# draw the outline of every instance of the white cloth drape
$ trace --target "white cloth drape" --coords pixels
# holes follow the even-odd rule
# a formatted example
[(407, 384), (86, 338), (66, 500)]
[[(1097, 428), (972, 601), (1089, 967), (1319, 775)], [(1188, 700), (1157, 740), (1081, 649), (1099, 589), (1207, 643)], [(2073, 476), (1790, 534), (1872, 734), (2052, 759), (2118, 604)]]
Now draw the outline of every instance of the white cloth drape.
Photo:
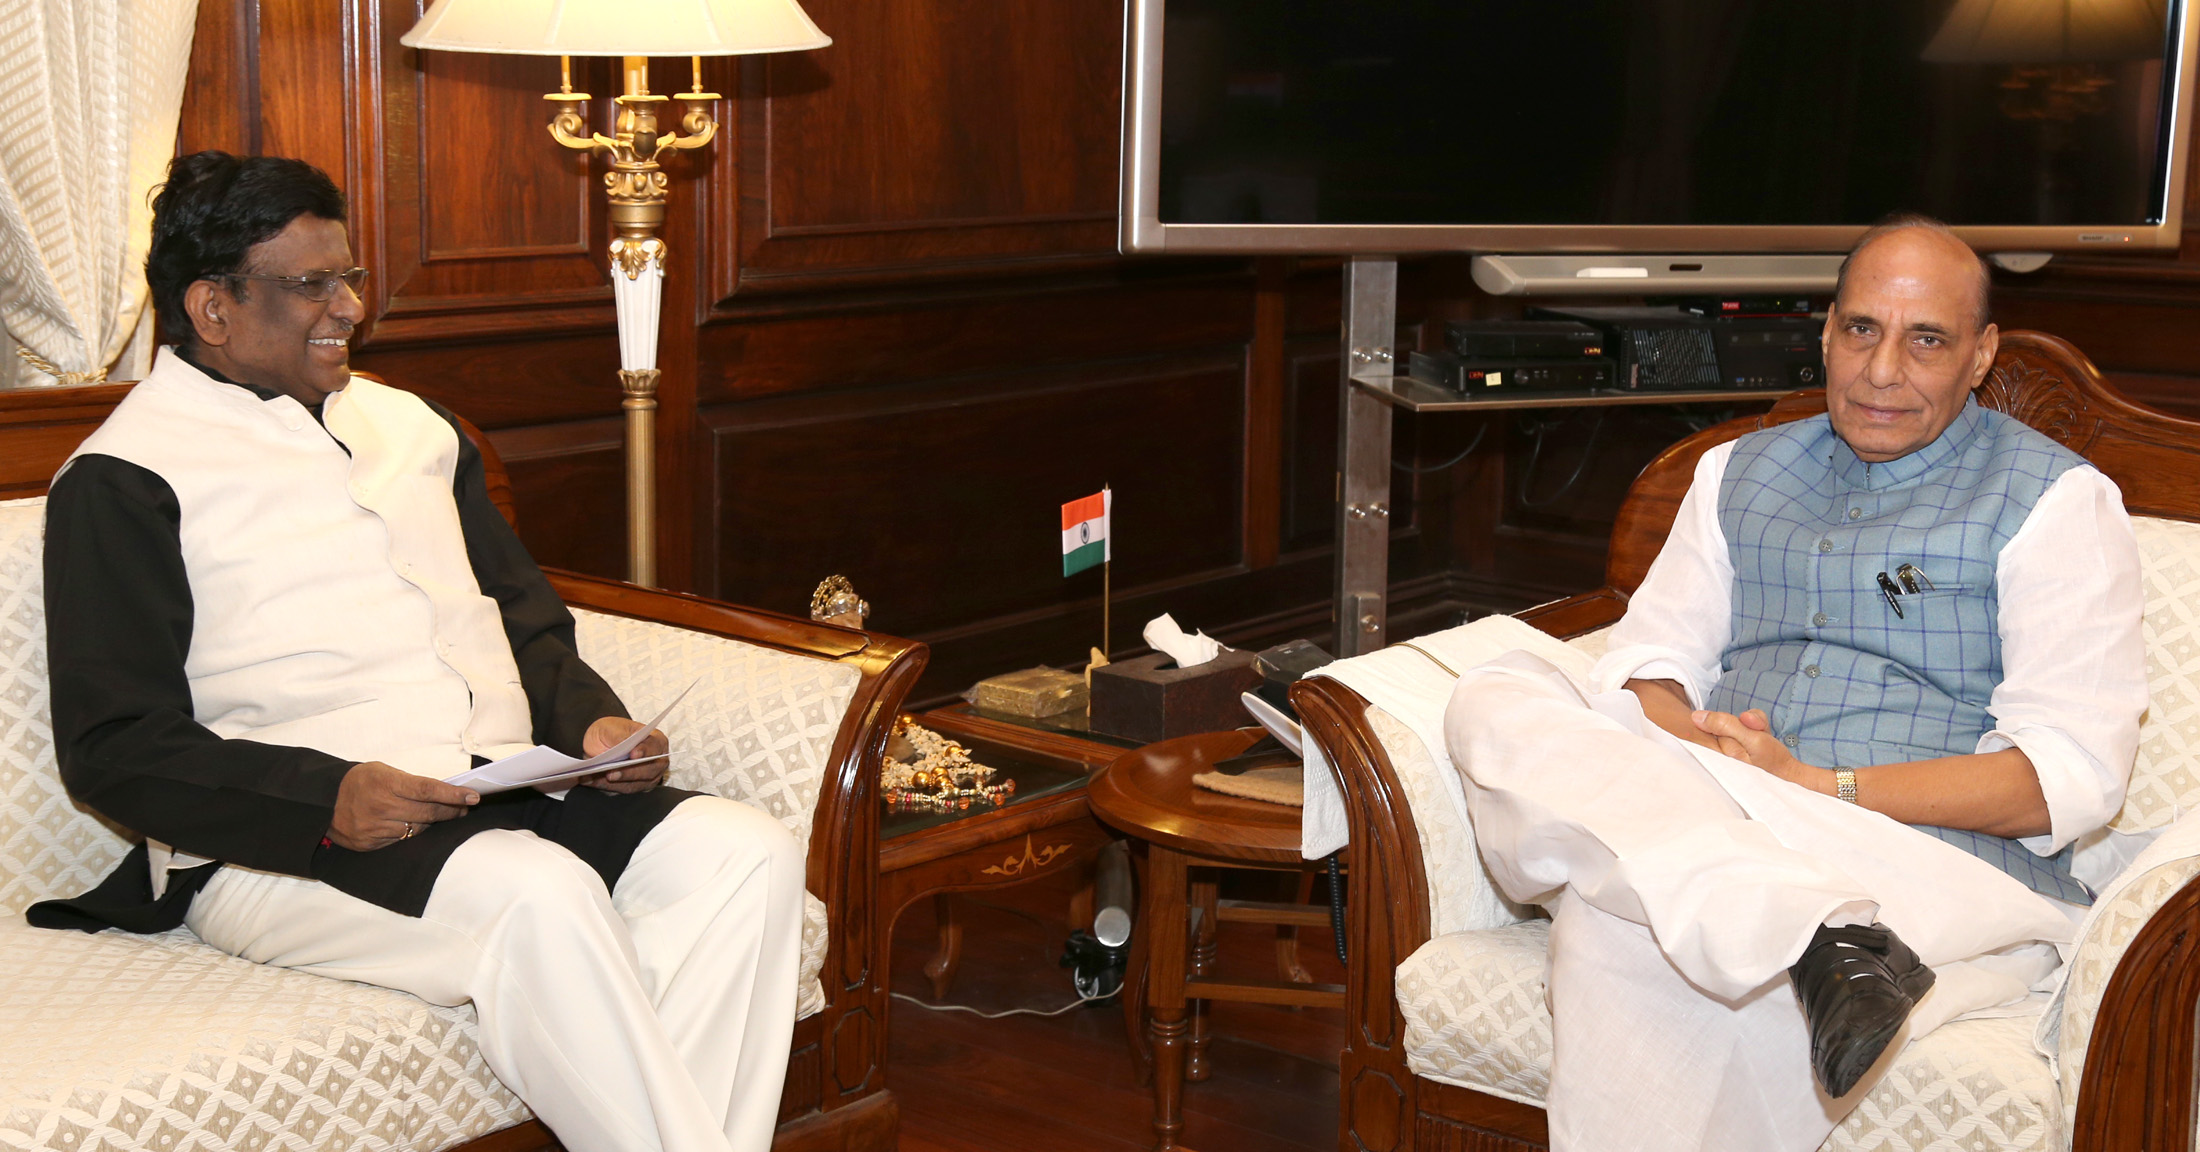
[[(65, 373), (94, 373), (106, 368), (118, 380), (142, 376), (152, 348), (143, 269), (150, 229), (149, 190), (161, 180), (174, 148), (198, 0), (11, 0), (0, 7), (0, 124), (0, 321), (10, 338)], [(0, 370), (0, 387), (58, 382), (22, 364), (8, 347)]]

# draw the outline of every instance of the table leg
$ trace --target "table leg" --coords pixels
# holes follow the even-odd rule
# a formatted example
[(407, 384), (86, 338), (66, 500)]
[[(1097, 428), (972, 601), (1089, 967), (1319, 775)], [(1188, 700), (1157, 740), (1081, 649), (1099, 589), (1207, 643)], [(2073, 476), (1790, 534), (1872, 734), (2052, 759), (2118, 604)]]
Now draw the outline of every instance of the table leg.
[(934, 1000), (945, 1001), (959, 963), (962, 929), (955, 917), (954, 904), (949, 893), (936, 893), (933, 899), (937, 926), (937, 943), (934, 955), (925, 965), (923, 970), (929, 980)]
[[(1276, 929), (1276, 944), (1279, 973), (1284, 979), (1299, 983), (1313, 983), (1313, 977), (1300, 960), (1299, 929), (1292, 925), (1278, 925)], [(1315, 873), (1309, 870), (1301, 872), (1297, 878), (1295, 903), (1303, 905), (1311, 901)]]
[(1174, 1149), (1182, 1128), (1181, 1107), (1185, 1053), (1186, 1012), (1185, 991), (1187, 920), (1187, 870), (1185, 856), (1159, 845), (1149, 845), (1141, 927), (1150, 935), (1147, 952), (1150, 1029), (1154, 1060), (1154, 1124), (1157, 1152)]
[(1096, 870), (1094, 865), (1088, 864), (1081, 869), (1082, 883), (1070, 896), (1067, 909), (1068, 931), (1092, 933), (1095, 910), (1095, 893), (1094, 878)]
[[(1191, 956), (1190, 971), (1196, 977), (1205, 978), (1214, 975), (1218, 955), (1217, 884), (1210, 871), (1206, 871), (1207, 879), (1190, 882), (1190, 900), (1196, 919)], [(1207, 1047), (1210, 1033), (1209, 1004), (1205, 999), (1190, 1000), (1190, 1039), (1185, 1078), (1194, 1082), (1204, 1082), (1208, 1077)]]
[[(1153, 1072), (1153, 1055), (1148, 1043), (1146, 1018), (1150, 945), (1154, 924), (1141, 902), (1133, 927), (1123, 984), (1119, 993), (1126, 1034), (1133, 1061), (1138, 1083), (1150, 1083)], [(1149, 870), (1143, 844), (1134, 841), (1131, 858), (1138, 879), (1137, 890), (1142, 894), (1147, 891)]]

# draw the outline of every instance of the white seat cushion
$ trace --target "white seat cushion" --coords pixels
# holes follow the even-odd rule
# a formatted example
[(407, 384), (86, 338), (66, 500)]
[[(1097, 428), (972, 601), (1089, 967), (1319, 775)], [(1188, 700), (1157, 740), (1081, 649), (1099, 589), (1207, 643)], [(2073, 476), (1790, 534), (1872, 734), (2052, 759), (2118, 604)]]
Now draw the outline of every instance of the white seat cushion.
[[(2060, 1089), (2053, 1071), (2033, 1045), (2034, 1016), (1952, 1022), (1912, 1044), (1823, 1147), (1841, 1152), (1940, 1152), (1947, 1149), (2044, 1150), (2066, 1147)], [(1397, 968), (1397, 999), (1405, 1020), (1408, 1066), (1418, 1075), (1540, 1107), (1548, 1088), (1551, 1030), (1545, 991), (1548, 923), (1535, 921), (1498, 929), (1456, 933), (1432, 939)]]
[(200, 943), (185, 930), (143, 937), (112, 931), (94, 935), (36, 929), (13, 917), (0, 922), (0, 1014), (8, 1033), (0, 1045), (0, 1149), (76, 1152), (199, 1148), (284, 1149), (359, 1148), (434, 1152), (526, 1119), (531, 1114), (490, 1073), (478, 1053), (473, 1009), (435, 1007), (403, 993), (241, 961)]

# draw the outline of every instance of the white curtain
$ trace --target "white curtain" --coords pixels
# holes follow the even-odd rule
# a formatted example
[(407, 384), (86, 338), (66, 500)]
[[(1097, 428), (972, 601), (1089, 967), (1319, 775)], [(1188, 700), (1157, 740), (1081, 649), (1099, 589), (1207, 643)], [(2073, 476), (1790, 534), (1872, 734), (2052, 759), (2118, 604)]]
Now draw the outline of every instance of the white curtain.
[[(151, 356), (151, 319), (143, 273), (150, 226), (149, 192), (163, 177), (174, 148), (198, 0), (0, 0), (0, 240), (0, 321), (9, 340), (0, 343), (0, 387), (93, 382), (103, 373), (119, 381), (141, 377)], [(60, 376), (29, 366), (12, 345), (19, 345), (52, 366)]]

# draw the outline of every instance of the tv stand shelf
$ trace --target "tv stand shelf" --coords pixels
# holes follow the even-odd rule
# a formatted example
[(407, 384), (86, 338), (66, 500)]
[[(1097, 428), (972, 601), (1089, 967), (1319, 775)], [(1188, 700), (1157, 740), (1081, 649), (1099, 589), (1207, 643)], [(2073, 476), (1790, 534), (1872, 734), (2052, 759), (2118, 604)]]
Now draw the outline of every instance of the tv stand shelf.
[(1601, 389), (1589, 392), (1512, 392), (1486, 398), (1463, 397), (1444, 388), (1411, 377), (1382, 371), (1355, 374), (1350, 382), (1360, 390), (1386, 404), (1417, 413), (1433, 413), (1581, 407), (1738, 402), (1775, 399), (1789, 394), (1794, 389), (1754, 390), (1734, 389), (1680, 390), (1666, 392)]
[(1429, 413), (1665, 404), (1743, 403), (1778, 399), (1792, 390), (1725, 389), (1655, 392), (1609, 389), (1586, 393), (1513, 393), (1500, 398), (1472, 399), (1396, 372), (1396, 258), (1384, 256), (1351, 256), (1344, 263), (1340, 387), (1339, 470), (1335, 596), (1336, 656), (1345, 658), (1383, 648), (1387, 639), (1388, 568), (1391, 538), (1392, 422), (1395, 410)]

